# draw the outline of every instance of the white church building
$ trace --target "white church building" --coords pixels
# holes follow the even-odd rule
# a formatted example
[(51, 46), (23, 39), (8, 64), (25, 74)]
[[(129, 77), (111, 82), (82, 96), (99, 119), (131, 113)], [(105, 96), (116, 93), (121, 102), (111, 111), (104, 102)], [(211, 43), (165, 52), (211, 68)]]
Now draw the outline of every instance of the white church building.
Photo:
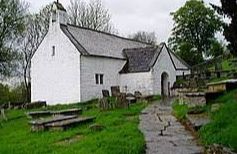
[(176, 76), (190, 73), (189, 66), (181, 59), (177, 56), (163, 43), (158, 46), (153, 46), (149, 44), (132, 40), (111, 34), (68, 24), (67, 13), (60, 3), (54, 2), (52, 10), (52, 14), (49, 27), (49, 30), (32, 59), (32, 64), (31, 73), (32, 77), (31, 84), (31, 94), (32, 101), (46, 101), (48, 105), (82, 102), (92, 99), (102, 97), (102, 89), (110, 90), (110, 86), (120, 86), (122, 92), (133, 93), (138, 90), (144, 95), (151, 95), (160, 94), (169, 95), (172, 87), (176, 80)]

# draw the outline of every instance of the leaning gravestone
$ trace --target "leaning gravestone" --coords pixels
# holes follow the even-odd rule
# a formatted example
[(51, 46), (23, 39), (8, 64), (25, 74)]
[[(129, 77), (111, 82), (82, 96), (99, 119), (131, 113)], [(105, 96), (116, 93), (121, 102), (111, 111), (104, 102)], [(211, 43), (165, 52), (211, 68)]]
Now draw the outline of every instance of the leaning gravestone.
[(102, 94), (104, 98), (110, 97), (109, 92), (108, 90), (102, 90)]

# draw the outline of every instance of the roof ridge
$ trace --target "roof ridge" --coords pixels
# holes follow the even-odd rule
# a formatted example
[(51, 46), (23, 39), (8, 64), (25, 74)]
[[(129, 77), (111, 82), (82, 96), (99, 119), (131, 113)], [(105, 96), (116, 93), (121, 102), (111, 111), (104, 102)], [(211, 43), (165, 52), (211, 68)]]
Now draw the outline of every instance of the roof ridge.
[(66, 24), (69, 26), (71, 26), (77, 28), (88, 30), (95, 32), (100, 33), (111, 36), (126, 40), (135, 42), (140, 43), (142, 43), (148, 45), (153, 45), (151, 44), (146, 42), (140, 41), (133, 39), (124, 37), (114, 34), (113, 34), (106, 32), (98, 30), (96, 30), (89, 28), (76, 25), (70, 24)]
[(133, 50), (144, 49), (153, 49), (155, 50), (160, 47), (158, 45), (154, 45), (152, 46), (143, 47), (131, 48), (124, 48), (123, 51), (129, 50)]

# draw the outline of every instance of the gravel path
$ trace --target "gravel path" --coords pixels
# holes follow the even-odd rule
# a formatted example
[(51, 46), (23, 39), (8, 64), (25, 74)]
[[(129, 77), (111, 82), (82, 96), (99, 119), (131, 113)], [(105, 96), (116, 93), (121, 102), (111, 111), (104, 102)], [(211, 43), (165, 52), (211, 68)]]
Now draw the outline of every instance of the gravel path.
[(140, 118), (140, 122), (139, 127), (140, 129), (143, 133), (145, 137), (146, 145), (146, 153), (149, 154), (199, 154), (203, 151), (202, 147), (198, 146), (195, 141), (191, 133), (186, 130), (185, 130), (184, 126), (180, 124), (177, 120), (171, 113), (172, 110), (170, 105), (169, 105), (171, 101), (169, 100), (167, 101), (161, 101), (159, 104), (158, 102), (148, 106), (147, 108), (143, 110), (139, 118)]

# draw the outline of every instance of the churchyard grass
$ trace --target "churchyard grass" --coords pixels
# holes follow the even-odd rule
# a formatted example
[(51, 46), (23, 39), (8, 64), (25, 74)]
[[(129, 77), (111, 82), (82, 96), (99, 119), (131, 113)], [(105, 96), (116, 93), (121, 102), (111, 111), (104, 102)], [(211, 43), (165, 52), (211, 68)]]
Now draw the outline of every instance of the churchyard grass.
[(25, 114), (26, 110), (13, 110), (5, 111), (9, 121), (1, 121), (0, 134), (0, 153), (8, 154), (9, 153), (14, 154), (55, 153), (59, 153), (96, 154), (116, 154), (123, 153), (138, 154), (143, 152), (145, 147), (145, 143), (143, 135), (138, 129), (139, 119), (139, 112), (146, 107), (147, 103), (141, 103), (133, 104), (127, 109), (119, 109), (108, 111), (100, 111), (93, 103), (89, 106), (73, 105), (61, 105), (49, 107), (49, 109), (63, 109), (75, 107), (83, 107), (83, 115), (92, 116), (96, 116), (96, 119), (94, 123), (104, 126), (103, 131), (93, 131), (89, 129), (89, 124), (79, 126), (69, 129), (66, 131), (53, 131), (35, 132), (31, 132), (28, 120)]
[(184, 103), (181, 103), (178, 99), (176, 100), (172, 103), (173, 114), (175, 115), (178, 120), (184, 120), (188, 117), (186, 117), (188, 112), (188, 105)]
[(215, 143), (224, 145), (233, 149), (237, 152), (237, 90), (234, 90), (234, 91), (227, 93), (216, 100), (215, 99), (214, 103), (221, 103), (221, 105), (220, 109), (214, 112), (210, 113), (212, 121), (208, 124), (202, 127), (199, 132), (202, 142), (206, 145), (213, 144)]

